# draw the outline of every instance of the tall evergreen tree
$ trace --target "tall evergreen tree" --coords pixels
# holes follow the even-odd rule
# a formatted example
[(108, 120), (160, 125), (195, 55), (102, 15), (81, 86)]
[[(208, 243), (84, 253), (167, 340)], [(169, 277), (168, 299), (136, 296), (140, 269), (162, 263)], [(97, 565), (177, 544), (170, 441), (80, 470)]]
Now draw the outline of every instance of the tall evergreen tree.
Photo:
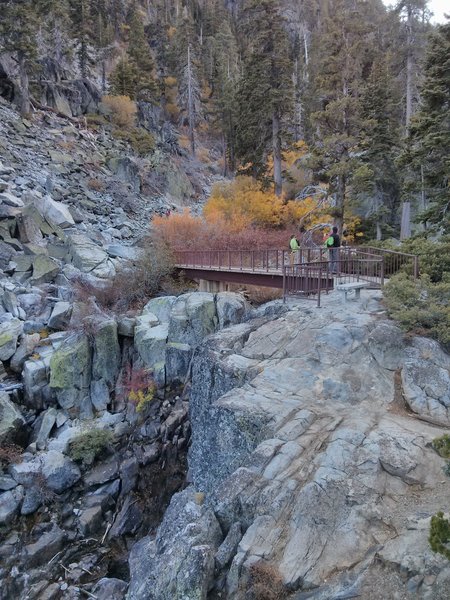
[(27, 115), (30, 111), (29, 76), (36, 63), (37, 55), (37, 36), (40, 25), (51, 7), (51, 2), (47, 0), (6, 0), (2, 5), (2, 11), (0, 21), (0, 51), (10, 52), (17, 62), (18, 74), (18, 82), (17, 89), (19, 93), (19, 107), (22, 115)]
[(239, 105), (239, 116), (236, 129), (237, 135), (237, 152), (242, 162), (251, 164), (251, 170), (255, 176), (263, 178), (266, 174), (268, 153), (272, 153), (274, 169), (273, 178), (276, 195), (281, 195), (282, 189), (282, 145), (286, 138), (285, 120), (291, 112), (293, 104), (292, 65), (290, 57), (287, 33), (278, 0), (251, 0), (243, 15), (243, 32), (248, 43), (238, 97)]
[(383, 58), (379, 57), (373, 64), (369, 77), (362, 93), (361, 103), (363, 139), (361, 143), (361, 165), (354, 173), (352, 180), (354, 192), (359, 193), (370, 207), (367, 215), (375, 220), (377, 239), (381, 239), (384, 225), (394, 223), (399, 203), (399, 177), (395, 160), (399, 142), (399, 134), (394, 112), (395, 94), (392, 88), (392, 80), (389, 70), (389, 56)]
[(315, 129), (313, 144), (311, 165), (320, 179), (328, 182), (330, 194), (334, 201), (334, 213), (335, 223), (341, 232), (344, 220), (344, 212), (348, 196), (349, 186), (352, 175), (360, 162), (361, 143), (363, 138), (363, 125), (361, 117), (361, 94), (363, 87), (363, 75), (370, 59), (365, 48), (372, 26), (366, 20), (365, 7), (350, 0), (334, 0), (332, 13), (333, 17), (324, 20), (320, 38), (316, 40), (316, 60), (314, 78), (314, 96), (320, 100), (320, 108), (311, 115)]
[(127, 96), (132, 99), (135, 99), (138, 81), (138, 73), (134, 64), (129, 60), (127, 56), (123, 56), (119, 61), (110, 76), (109, 82), (112, 95)]
[(202, 117), (201, 96), (200, 77), (199, 77), (197, 56), (198, 40), (195, 30), (195, 26), (191, 15), (188, 10), (187, 6), (185, 6), (179, 19), (173, 46), (173, 56), (176, 62), (176, 69), (178, 84), (178, 102), (180, 109), (181, 123), (188, 126), (191, 151), (195, 155), (195, 129)]
[(210, 80), (214, 122), (221, 132), (223, 140), (224, 174), (228, 173), (228, 167), (234, 172), (235, 166), (235, 157), (237, 110), (237, 98), (236, 91), (240, 75), (239, 68), (239, 60), (237, 43), (229, 22), (225, 20), (217, 33), (208, 40), (211, 54), (211, 67)]
[(424, 78), (421, 90), (420, 108), (411, 122), (409, 148), (406, 158), (411, 161), (413, 168), (422, 175), (416, 179), (416, 189), (420, 189), (423, 195), (423, 208), (427, 208), (422, 215), (422, 220), (427, 221), (437, 229), (441, 229), (448, 233), (450, 232), (450, 75), (450, 21), (443, 25), (439, 26), (431, 36), (424, 67)]
[(128, 54), (130, 60), (136, 68), (137, 76), (135, 95), (138, 100), (155, 100), (158, 96), (158, 88), (155, 77), (155, 66), (143, 24), (143, 16), (136, 8), (131, 15), (130, 24)]

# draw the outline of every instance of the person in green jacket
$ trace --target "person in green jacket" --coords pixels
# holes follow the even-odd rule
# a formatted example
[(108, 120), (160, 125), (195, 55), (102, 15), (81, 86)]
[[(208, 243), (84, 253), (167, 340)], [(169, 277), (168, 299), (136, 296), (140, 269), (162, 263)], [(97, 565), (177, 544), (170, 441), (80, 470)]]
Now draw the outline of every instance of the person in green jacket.
[(290, 242), (291, 255), (290, 256), (290, 262), (291, 268), (294, 264), (297, 253), (300, 248), (299, 243), (294, 233), (291, 237)]
[(339, 249), (341, 245), (340, 238), (338, 231), (338, 227), (334, 226), (330, 235), (326, 240), (325, 245), (329, 251), (330, 265), (330, 269), (332, 274), (337, 274), (339, 270)]

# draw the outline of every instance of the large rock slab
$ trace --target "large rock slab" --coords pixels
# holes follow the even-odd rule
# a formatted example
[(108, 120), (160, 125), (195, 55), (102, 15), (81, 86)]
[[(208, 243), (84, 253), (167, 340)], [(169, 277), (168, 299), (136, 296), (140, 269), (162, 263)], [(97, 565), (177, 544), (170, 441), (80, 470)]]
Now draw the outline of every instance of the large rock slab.
[(91, 351), (89, 342), (86, 336), (76, 337), (72, 336), (64, 342), (62, 346), (55, 351), (50, 360), (50, 380), (49, 385), (54, 391), (61, 407), (67, 409), (75, 408), (77, 412), (79, 412), (86, 397), (89, 397), (89, 387), (91, 379)]
[(154, 368), (156, 364), (165, 362), (165, 356), (168, 333), (168, 324), (163, 324), (150, 328), (147, 326), (137, 325), (135, 329), (135, 347), (144, 365), (151, 368)]
[(53, 281), (60, 271), (60, 267), (57, 261), (45, 255), (38, 255), (33, 258), (33, 270), (31, 280), (34, 285), (39, 285), (45, 283), (49, 283)]
[(169, 322), (171, 314), (172, 307), (176, 300), (176, 296), (165, 296), (152, 299), (144, 306), (143, 310), (143, 314), (149, 313), (154, 314), (161, 323)]
[(44, 454), (42, 458), (42, 474), (50, 490), (59, 494), (70, 488), (81, 478), (81, 474), (77, 465), (60, 452), (52, 450)]
[(44, 218), (60, 227), (65, 228), (75, 225), (75, 223), (68, 207), (65, 205), (52, 199), (49, 195), (40, 198), (35, 196), (34, 204), (39, 212)]
[(218, 326), (218, 320), (216, 310), (214, 294), (198, 292), (194, 293), (185, 294), (177, 298), (172, 307), (169, 326), (168, 341), (174, 343), (184, 343), (194, 347), (201, 342), (204, 338), (217, 330)]
[(242, 295), (237, 293), (226, 292), (216, 294), (216, 307), (218, 320), (220, 329), (242, 322), (246, 315), (250, 310), (250, 306)]
[(401, 374), (404, 396), (407, 403), (412, 410), (426, 420), (441, 425), (450, 426), (450, 356), (443, 352), (438, 343), (433, 340), (422, 338), (415, 338), (410, 346), (405, 350)]
[(16, 488), (11, 491), (7, 491), (3, 493), (0, 493), (0, 525), (10, 524), (12, 520), (18, 513), (23, 496), (23, 488)]
[[(333, 295), (324, 298), (321, 310), (302, 300), (278, 318), (267, 316), (215, 333), (196, 349), (191, 372), (190, 417), (193, 432), (189, 460), (191, 481), (197, 490), (205, 494), (206, 504), (220, 523), (223, 534), (229, 534), (229, 543), (215, 554), (216, 581), (226, 582), (219, 592), (231, 600), (241, 598), (252, 565), (261, 560), (276, 567), (288, 589), (303, 598), (317, 589), (317, 599), (347, 597), (350, 580), (363, 587), (380, 553), (393, 565), (393, 554), (404, 547), (412, 557), (414, 544), (409, 520), (419, 512), (429, 517), (449, 502), (450, 482), (442, 473), (444, 461), (432, 450), (432, 440), (446, 430), (424, 422), (423, 418), (446, 425), (449, 358), (432, 340), (405, 339), (392, 323), (378, 321), (381, 308), (372, 292), (362, 291), (362, 302), (343, 304)], [(195, 526), (180, 517), (189, 503), (182, 494), (174, 497), (168, 511), (155, 540), (144, 539), (132, 549), (129, 598), (183, 598), (207, 598), (210, 544), (191, 536), (201, 530), (199, 514), (189, 508)], [(430, 560), (429, 548), (420, 543), (414, 562), (414, 577), (439, 581), (439, 572), (445, 580), (444, 562)], [(179, 322), (172, 332), (188, 331), (186, 303), (183, 299), (175, 313)], [(179, 577), (178, 559), (190, 553), (189, 565), (200, 564), (203, 576), (197, 580), (195, 566), (184, 569), (185, 577)], [(421, 418), (415, 419), (405, 405), (403, 397)], [(408, 573), (410, 559), (397, 562)]]
[(108, 258), (107, 253), (88, 237), (81, 234), (72, 234), (69, 238), (69, 251), (72, 264), (82, 272), (87, 273), (91, 272), (107, 262)]

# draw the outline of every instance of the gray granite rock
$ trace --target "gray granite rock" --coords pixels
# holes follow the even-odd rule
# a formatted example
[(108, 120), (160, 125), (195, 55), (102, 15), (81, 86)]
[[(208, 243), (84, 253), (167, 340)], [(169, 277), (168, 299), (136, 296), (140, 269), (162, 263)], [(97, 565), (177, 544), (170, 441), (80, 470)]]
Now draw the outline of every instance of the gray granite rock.
[(47, 195), (41, 198), (35, 196), (34, 204), (41, 216), (60, 227), (65, 228), (73, 226), (75, 223), (68, 207), (60, 202), (57, 202)]
[(167, 511), (163, 525), (159, 530), (155, 540), (144, 538), (135, 544), (131, 550), (130, 561), (131, 580), (127, 596), (127, 600), (181, 600), (185, 598), (195, 598), (199, 600), (206, 600), (208, 590), (212, 587), (214, 572), (214, 555), (222, 540), (220, 527), (212, 511), (206, 507), (196, 503), (196, 499), (192, 487), (174, 496)]
[(51, 316), (49, 320), (48, 325), (51, 329), (59, 330), (64, 329), (68, 326), (72, 312), (72, 306), (70, 302), (57, 302), (53, 308)]
[(11, 491), (6, 491), (0, 494), (0, 525), (4, 525), (10, 523), (18, 513), (23, 496), (23, 488), (19, 486)]
[(0, 324), (0, 360), (5, 361), (12, 357), (16, 350), (19, 337), (23, 329), (23, 323), (18, 319), (12, 318), (1, 323)]
[(27, 563), (30, 568), (42, 565), (55, 556), (62, 547), (66, 537), (66, 533), (55, 524), (52, 524), (51, 528), (40, 536), (34, 543), (25, 546), (25, 554)]
[(59, 494), (73, 486), (81, 477), (80, 471), (77, 465), (61, 453), (54, 450), (50, 450), (42, 456), (42, 464), (41, 471), (44, 478), (49, 489)]
[(128, 583), (122, 580), (114, 578), (101, 578), (95, 585), (92, 592), (98, 600), (124, 600), (126, 591), (128, 586)]
[(9, 441), (13, 442), (22, 437), (25, 432), (25, 419), (17, 406), (9, 398), (8, 394), (4, 392), (0, 392), (0, 444)]

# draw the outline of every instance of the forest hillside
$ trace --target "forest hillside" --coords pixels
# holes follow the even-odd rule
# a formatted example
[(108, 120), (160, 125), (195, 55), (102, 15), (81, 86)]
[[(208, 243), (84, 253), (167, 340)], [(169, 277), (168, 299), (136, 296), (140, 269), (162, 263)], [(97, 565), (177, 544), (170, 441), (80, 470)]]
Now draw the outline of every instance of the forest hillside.
[[(0, 94), (18, 105), (23, 115), (45, 106), (72, 118), (84, 115), (98, 126), (113, 121), (116, 135), (134, 144), (142, 155), (153, 155), (163, 143), (172, 154), (187, 153), (223, 175), (249, 174), (280, 196), (301, 199), (312, 196), (325, 199), (339, 229), (352, 214), (361, 220), (361, 234), (369, 238), (408, 237), (412, 229), (448, 229), (449, 67), (450, 25), (432, 26), (427, 0), (400, 0), (389, 9), (379, 0), (40, 0), (4, 1), (0, 29)], [(156, 147), (151, 137), (157, 129), (161, 135)], [(296, 152), (287, 170), (286, 154)]]

